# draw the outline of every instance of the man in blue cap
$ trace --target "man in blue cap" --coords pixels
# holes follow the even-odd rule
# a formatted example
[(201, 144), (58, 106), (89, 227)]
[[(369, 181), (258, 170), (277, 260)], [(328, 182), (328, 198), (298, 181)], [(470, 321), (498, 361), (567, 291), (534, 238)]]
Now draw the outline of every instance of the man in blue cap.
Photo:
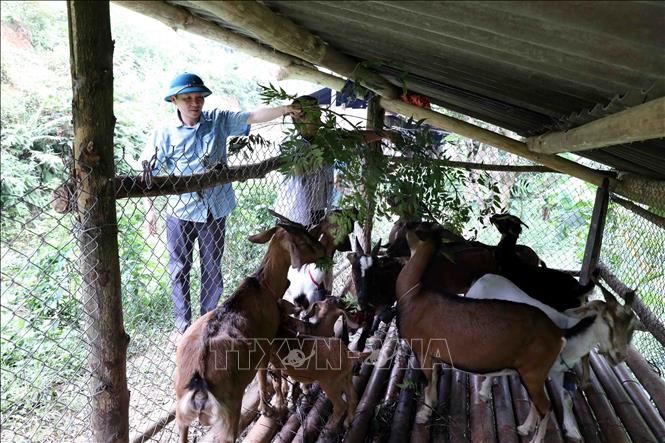
[[(147, 161), (153, 175), (162, 169), (169, 175), (189, 175), (202, 172), (220, 163), (226, 163), (226, 137), (248, 133), (250, 124), (267, 122), (293, 112), (291, 105), (260, 109), (250, 112), (234, 112), (217, 109), (203, 111), (204, 99), (212, 93), (204, 84), (200, 77), (191, 73), (183, 73), (173, 79), (165, 100), (174, 104), (176, 112), (172, 121), (154, 130), (147, 143), (141, 160)], [(208, 188), (198, 192), (169, 196), (169, 212), (166, 221), (167, 245), (170, 257), (168, 266), (172, 287), (172, 296), (176, 328), (181, 334), (191, 324), (190, 285), (190, 274), (194, 241), (198, 239), (201, 271), (201, 315), (215, 308), (223, 291), (221, 260), (224, 248), (225, 219), (237, 205), (231, 183)], [(152, 199), (147, 199), (146, 225), (150, 235), (156, 234), (157, 215)]]

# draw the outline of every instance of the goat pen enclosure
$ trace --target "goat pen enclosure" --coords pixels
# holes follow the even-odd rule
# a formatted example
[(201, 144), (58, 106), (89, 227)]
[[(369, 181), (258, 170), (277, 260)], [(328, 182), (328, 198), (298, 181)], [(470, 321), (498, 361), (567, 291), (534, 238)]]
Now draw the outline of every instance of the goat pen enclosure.
[[(2, 278), (2, 441), (85, 441), (89, 440), (90, 396), (87, 387), (91, 374), (87, 362), (90, 347), (85, 332), (86, 314), (81, 296), (81, 256), (73, 234), (79, 229), (73, 214), (60, 215), (49, 206), (32, 207), (26, 215), (3, 207)], [(164, 232), (167, 197), (156, 198), (160, 216), (157, 235), (151, 237), (144, 228), (145, 206), (141, 198), (117, 199), (118, 237), (125, 328), (130, 337), (127, 353), (127, 377), (130, 394), (130, 433), (134, 437), (167, 416), (173, 407), (174, 346), (168, 341), (173, 325), (166, 239)], [(520, 241), (532, 247), (550, 268), (580, 271), (594, 201), (595, 187), (560, 173), (485, 171), (498, 185), (503, 205), (528, 225)], [(665, 315), (665, 277), (662, 265), (665, 260), (665, 229), (627, 209), (623, 201), (610, 201), (600, 261), (626, 286), (637, 289), (639, 297), (661, 324)], [(224, 298), (228, 296), (243, 278), (255, 271), (266, 248), (249, 243), (245, 238), (274, 223), (265, 209), (273, 206), (285, 176), (275, 170), (262, 178), (233, 183), (238, 204), (226, 222), (226, 247), (223, 260)], [(491, 165), (528, 165), (524, 160), (482, 144), (450, 136), (441, 151), (441, 159)], [(650, 332), (637, 332), (634, 345), (661, 377), (665, 369), (665, 349)], [(476, 231), (478, 240), (495, 245), (500, 237), (494, 228), (473, 218), (464, 227), (465, 237)], [(256, 164), (279, 154), (277, 146), (269, 149), (230, 156), (230, 165)], [(477, 187), (460, 188), (462, 198), (472, 202), (475, 214), (488, 205)], [(335, 260), (335, 293), (339, 295), (348, 274), (345, 256), (338, 254)], [(193, 312), (196, 318), (201, 281), (195, 254), (191, 285)], [(376, 219), (373, 238), (386, 240), (393, 220)], [(177, 441), (177, 433), (172, 425), (156, 436), (154, 441)], [(17, 204), (30, 202), (37, 193), (50, 193), (51, 189), (35, 189), (16, 197)], [(134, 160), (119, 156), (121, 170)], [(482, 173), (475, 169), (464, 172), (468, 174)]]
[[(116, 224), (104, 223), (86, 229), (89, 214), (59, 214), (48, 204), (39, 203), (54, 190), (40, 186), (13, 194), (10, 204), (2, 207), (2, 244), (1, 423), (2, 441), (91, 441), (92, 404), (104, 393), (104, 386), (93, 392), (88, 389), (99, 368), (90, 365), (89, 358), (95, 346), (109, 338), (92, 329), (99, 307), (89, 306), (82, 290), (83, 282), (101, 282), (113, 277), (82, 265), (97, 249), (96, 236), (101, 228), (117, 230), (119, 264), (124, 326), (128, 337), (126, 375), (129, 392), (129, 430), (131, 439), (164, 422), (172, 414), (173, 400), (174, 347), (168, 339), (173, 327), (166, 239), (163, 232), (168, 198), (157, 197), (160, 218), (157, 236), (148, 236), (143, 228), (145, 212), (140, 196), (115, 201)], [(436, 157), (467, 176), (486, 174), (486, 179), (496, 181), (501, 205), (530, 225), (521, 241), (533, 248), (550, 267), (575, 271), (580, 269), (597, 188), (573, 177), (553, 172), (528, 172), (529, 162), (482, 144), (450, 135)], [(647, 212), (648, 220), (641, 215), (646, 208), (616, 197), (610, 201), (600, 258), (605, 279), (620, 293), (622, 285), (636, 289), (644, 307), (640, 315), (651, 330), (636, 333), (635, 346), (661, 378), (665, 367), (663, 344), (665, 236), (662, 217)], [(275, 171), (262, 177), (234, 183), (238, 205), (227, 221), (223, 266), (225, 298), (234, 290), (241, 278), (255, 270), (265, 248), (248, 243), (245, 237), (274, 223), (264, 208), (273, 206), (284, 177)], [(462, 234), (492, 244), (498, 242), (498, 235), (483, 218), (470, 217), (464, 224)], [(471, 202), (474, 216), (491, 206), (476, 184), (458, 188), (460, 200)], [(263, 150), (242, 151), (228, 159), (232, 165), (257, 164), (278, 154), (277, 147)], [(335, 261), (337, 295), (345, 283), (345, 260), (340, 254)], [(201, 282), (195, 256), (191, 285), (195, 314)], [(376, 218), (373, 237), (386, 239), (392, 220)], [(177, 441), (177, 433), (171, 423), (153, 437), (153, 441)], [(117, 151), (115, 169), (129, 171), (134, 160)], [(76, 238), (89, 238), (83, 253)], [(73, 180), (73, 196), (85, 191)], [(94, 211), (99, 203), (92, 195), (89, 204)], [(248, 171), (248, 176), (262, 176), (264, 171)], [(510, 167), (489, 168), (480, 164), (506, 165)], [(117, 197), (126, 192), (119, 185)]]

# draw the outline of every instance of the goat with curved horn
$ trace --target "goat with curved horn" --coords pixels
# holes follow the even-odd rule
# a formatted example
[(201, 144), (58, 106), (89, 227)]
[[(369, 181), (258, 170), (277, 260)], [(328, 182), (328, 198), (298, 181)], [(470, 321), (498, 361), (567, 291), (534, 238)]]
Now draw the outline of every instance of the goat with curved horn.
[(267, 212), (271, 215), (277, 218), (279, 221), (281, 223), (289, 225), (302, 227), (304, 229), (306, 228), (301, 224), (293, 221), (269, 208), (267, 208)]

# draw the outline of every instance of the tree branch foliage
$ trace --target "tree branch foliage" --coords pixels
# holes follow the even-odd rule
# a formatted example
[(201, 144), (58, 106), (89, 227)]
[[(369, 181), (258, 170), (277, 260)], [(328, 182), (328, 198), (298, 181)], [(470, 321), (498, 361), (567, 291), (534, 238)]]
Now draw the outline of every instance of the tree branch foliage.
[[(450, 160), (442, 144), (435, 141), (430, 128), (421, 121), (410, 120), (406, 125), (414, 129), (397, 129), (384, 127), (381, 132), (389, 137), (383, 139), (380, 150), (371, 150), (364, 135), (367, 131), (359, 124), (355, 124), (328, 107), (322, 109), (324, 122), (308, 145), (300, 142), (296, 127), (285, 128), (285, 140), (281, 146), (282, 154), (286, 160), (282, 169), (283, 173), (299, 175), (332, 164), (336, 170), (338, 190), (343, 194), (338, 204), (347, 218), (355, 218), (351, 210), (357, 210), (358, 221), (362, 222), (368, 215), (368, 202), (365, 195), (374, 195), (376, 199), (376, 211), (378, 216), (397, 216), (406, 220), (435, 220), (458, 232), (474, 215), (471, 204), (462, 198), (463, 189), (471, 184), (478, 184), (487, 203), (475, 216), (482, 218), (488, 214), (500, 210), (499, 187), (485, 170), (475, 174), (463, 169), (443, 166), (432, 160)], [(279, 100), (292, 101), (295, 97), (287, 94), (280, 88), (271, 85), (262, 87), (261, 96), (267, 104)], [(351, 129), (342, 129), (342, 122)], [(320, 110), (310, 110), (312, 116)], [(396, 158), (409, 160), (395, 162)]]

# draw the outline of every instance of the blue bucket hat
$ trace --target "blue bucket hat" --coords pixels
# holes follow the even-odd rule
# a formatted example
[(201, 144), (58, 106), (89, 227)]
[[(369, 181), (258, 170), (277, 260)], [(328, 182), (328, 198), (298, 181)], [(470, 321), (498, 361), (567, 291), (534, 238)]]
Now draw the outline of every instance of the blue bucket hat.
[(211, 95), (212, 91), (205, 86), (201, 78), (194, 74), (186, 72), (175, 77), (172, 81), (164, 101), (170, 102), (172, 97), (179, 94), (196, 93), (201, 93), (205, 97)]

